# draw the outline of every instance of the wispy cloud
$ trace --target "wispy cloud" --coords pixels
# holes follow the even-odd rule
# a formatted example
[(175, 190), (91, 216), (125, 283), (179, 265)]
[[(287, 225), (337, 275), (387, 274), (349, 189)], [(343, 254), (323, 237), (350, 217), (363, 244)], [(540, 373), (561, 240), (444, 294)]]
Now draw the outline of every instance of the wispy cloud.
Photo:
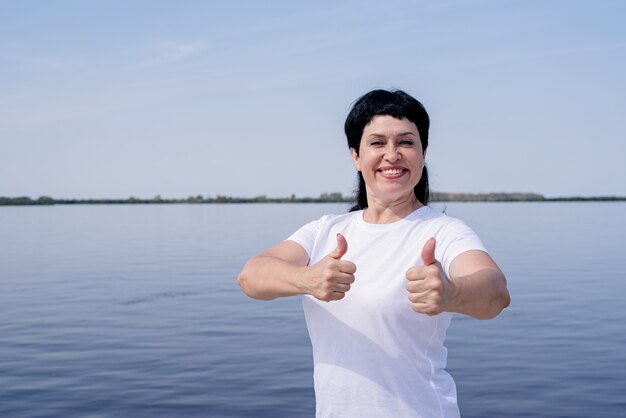
[(203, 50), (205, 47), (205, 42), (202, 40), (193, 40), (195, 41), (183, 42), (165, 41), (160, 43), (158, 47), (160, 56), (160, 62), (172, 62), (181, 60), (196, 54)]

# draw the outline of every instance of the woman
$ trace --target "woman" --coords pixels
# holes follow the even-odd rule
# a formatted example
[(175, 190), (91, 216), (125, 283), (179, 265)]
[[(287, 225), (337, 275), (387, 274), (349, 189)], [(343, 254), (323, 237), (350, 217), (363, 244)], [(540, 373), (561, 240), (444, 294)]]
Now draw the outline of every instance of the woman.
[(420, 102), (402, 91), (373, 90), (356, 101), (346, 120), (345, 130), (353, 162), (359, 177), (357, 204), (349, 214), (325, 216), (304, 226), (285, 241), (249, 260), (238, 277), (238, 283), (249, 297), (265, 300), (303, 294), (303, 306), (313, 349), (317, 417), (459, 417), (454, 381), (445, 370), (447, 350), (443, 344), (453, 311), (484, 320), (498, 315), (510, 302), (504, 275), (485, 250), (477, 235), (462, 222), (427, 207), (429, 191), (425, 159), (428, 142), (429, 117)]

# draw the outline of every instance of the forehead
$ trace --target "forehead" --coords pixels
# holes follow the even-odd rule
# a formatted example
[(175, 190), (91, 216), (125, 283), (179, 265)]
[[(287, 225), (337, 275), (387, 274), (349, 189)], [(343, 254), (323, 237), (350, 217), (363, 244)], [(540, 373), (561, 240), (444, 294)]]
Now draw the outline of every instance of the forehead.
[(410, 133), (418, 137), (419, 137), (417, 126), (411, 121), (406, 118), (398, 119), (389, 115), (378, 115), (371, 119), (369, 124), (364, 127), (363, 136), (373, 135), (390, 136), (406, 134)]

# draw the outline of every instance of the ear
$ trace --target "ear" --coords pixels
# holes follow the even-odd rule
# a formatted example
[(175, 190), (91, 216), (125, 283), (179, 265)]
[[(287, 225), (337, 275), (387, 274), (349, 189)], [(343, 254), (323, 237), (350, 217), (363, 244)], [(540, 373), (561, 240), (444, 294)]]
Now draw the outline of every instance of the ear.
[(427, 149), (423, 151), (423, 159), (425, 160), (426, 158), (428, 149)]
[(360, 164), (360, 160), (358, 155), (355, 149), (354, 148), (350, 148), (350, 151), (354, 166), (357, 171), (361, 171)]

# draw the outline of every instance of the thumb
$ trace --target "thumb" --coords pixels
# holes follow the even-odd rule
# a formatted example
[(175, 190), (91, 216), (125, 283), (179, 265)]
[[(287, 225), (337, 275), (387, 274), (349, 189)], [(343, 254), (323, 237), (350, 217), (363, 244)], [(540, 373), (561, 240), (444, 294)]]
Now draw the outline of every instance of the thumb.
[(428, 265), (435, 264), (437, 261), (434, 254), (436, 241), (435, 238), (430, 238), (425, 244), (422, 250), (421, 255), (424, 265)]
[(335, 259), (340, 259), (347, 252), (348, 246), (347, 242), (345, 238), (342, 234), (338, 233), (336, 237), (337, 241), (337, 247), (328, 255), (331, 257)]

